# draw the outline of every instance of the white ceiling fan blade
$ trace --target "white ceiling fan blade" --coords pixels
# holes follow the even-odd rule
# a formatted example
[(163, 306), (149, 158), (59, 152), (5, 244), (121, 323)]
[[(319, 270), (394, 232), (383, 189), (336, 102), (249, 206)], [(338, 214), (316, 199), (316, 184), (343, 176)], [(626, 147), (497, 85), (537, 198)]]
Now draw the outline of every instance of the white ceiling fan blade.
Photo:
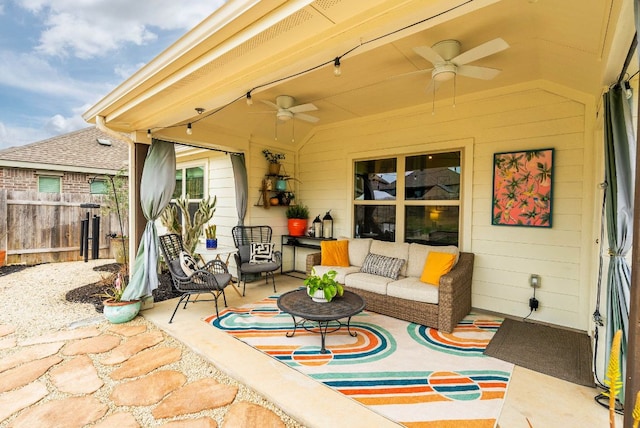
[(393, 80), (398, 79), (425, 73), (427, 72), (431, 72), (434, 68), (431, 68), (427, 69), (423, 69), (409, 72), (396, 75), (388, 77), (386, 80)]
[(312, 123), (315, 123), (319, 121), (320, 119), (314, 116), (309, 115), (300, 113), (293, 114), (295, 119), (298, 119)]
[(434, 65), (445, 62), (445, 59), (440, 56), (435, 50), (430, 47), (426, 46), (413, 47), (413, 51)]
[(319, 109), (313, 104), (309, 103), (305, 104), (297, 105), (289, 108), (287, 109), (293, 113), (300, 113), (310, 111), (315, 111)]
[(501, 71), (501, 70), (493, 68), (477, 66), (467, 65), (462, 65), (457, 68), (457, 74), (462, 76), (480, 79), (489, 80), (495, 78)]
[(260, 101), (267, 105), (268, 105), (276, 110), (278, 110), (281, 108), (278, 105), (270, 101), (266, 100), (262, 100)]
[(509, 48), (509, 44), (501, 38), (497, 38), (469, 50), (455, 57), (450, 61), (459, 66), (466, 64)]

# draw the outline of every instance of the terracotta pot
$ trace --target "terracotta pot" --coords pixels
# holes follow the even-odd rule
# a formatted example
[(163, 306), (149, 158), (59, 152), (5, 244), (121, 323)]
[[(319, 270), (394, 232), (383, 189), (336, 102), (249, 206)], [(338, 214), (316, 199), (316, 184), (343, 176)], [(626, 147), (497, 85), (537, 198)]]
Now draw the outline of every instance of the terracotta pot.
[(268, 170), (269, 174), (272, 175), (279, 175), (280, 171), (281, 164), (277, 163), (269, 163)]
[(125, 301), (121, 301), (117, 302), (109, 299), (104, 301), (103, 302), (103, 313), (110, 322), (115, 324), (124, 323), (132, 320), (138, 313), (141, 306), (141, 300)]
[(288, 230), (290, 236), (302, 236), (305, 234), (307, 227), (307, 219), (297, 219), (293, 218), (288, 220)]

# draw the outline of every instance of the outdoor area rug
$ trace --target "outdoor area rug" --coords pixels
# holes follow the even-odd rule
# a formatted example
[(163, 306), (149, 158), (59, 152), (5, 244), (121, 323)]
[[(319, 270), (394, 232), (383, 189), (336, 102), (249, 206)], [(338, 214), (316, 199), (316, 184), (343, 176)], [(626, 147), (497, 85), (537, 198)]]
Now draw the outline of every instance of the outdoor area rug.
[(501, 359), (529, 369), (577, 384), (593, 387), (594, 383), (592, 372), (592, 356), (590, 340), (586, 333), (581, 333), (534, 323), (505, 319), (484, 352), (486, 355)]
[(298, 328), (293, 337), (285, 337), (286, 333), (294, 331), (291, 315), (279, 312), (276, 295), (259, 302), (237, 308), (228, 308), (220, 312), (220, 317), (210, 316), (205, 321), (272, 357), (358, 401), (390, 419), (409, 427), (494, 427), (501, 411), (508, 384), (513, 368), (512, 364), (483, 355), (483, 351), (500, 325), (502, 318), (470, 313), (451, 334), (444, 334), (434, 329), (366, 311), (351, 318), (351, 332), (358, 332), (356, 337), (349, 336), (346, 327), (327, 335), (326, 342), (327, 354), (320, 354), (320, 334)]

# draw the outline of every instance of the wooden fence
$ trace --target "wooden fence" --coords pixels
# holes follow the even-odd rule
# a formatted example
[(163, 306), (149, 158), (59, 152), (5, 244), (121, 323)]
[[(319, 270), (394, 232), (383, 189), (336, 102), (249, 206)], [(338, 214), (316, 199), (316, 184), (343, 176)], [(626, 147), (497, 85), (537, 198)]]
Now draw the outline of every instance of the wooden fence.
[[(113, 258), (114, 254), (110, 249), (111, 238), (106, 236), (111, 233), (120, 234), (120, 224), (116, 213), (101, 214), (100, 209), (90, 209), (79, 206), (86, 203), (99, 204), (104, 203), (104, 195), (42, 193), (31, 191), (15, 191), (0, 189), (0, 250), (6, 249), (6, 264), (25, 264), (30, 265), (50, 262), (83, 260), (85, 256), (80, 256), (81, 230), (81, 220), (85, 219), (88, 211), (91, 220), (95, 215), (100, 216), (99, 258)], [(128, 234), (128, 218), (123, 218), (124, 235)], [(89, 240), (89, 259), (92, 259), (91, 240)], [(90, 237), (93, 230), (90, 224)]]

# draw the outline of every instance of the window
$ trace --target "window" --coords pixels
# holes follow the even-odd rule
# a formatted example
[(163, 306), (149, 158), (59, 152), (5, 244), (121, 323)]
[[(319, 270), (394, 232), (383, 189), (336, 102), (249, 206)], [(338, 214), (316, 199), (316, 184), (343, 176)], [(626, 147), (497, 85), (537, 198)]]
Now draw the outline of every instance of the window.
[[(461, 165), (459, 151), (454, 152), (421, 154), (371, 160), (356, 161), (354, 167), (354, 234), (358, 237), (367, 237), (387, 241), (414, 242), (433, 245), (458, 245), (459, 236)], [(397, 228), (402, 228), (402, 236), (397, 236)]]
[(90, 183), (90, 193), (93, 194), (106, 194), (108, 193), (108, 189), (106, 180), (92, 180)]
[(61, 177), (43, 176), (38, 176), (38, 192), (49, 193), (61, 193)]
[(198, 208), (200, 201), (204, 198), (205, 192), (205, 170), (204, 166), (195, 166), (191, 167), (184, 167), (176, 170), (176, 186), (173, 195), (173, 200), (184, 196), (189, 198), (189, 212), (192, 218)]

